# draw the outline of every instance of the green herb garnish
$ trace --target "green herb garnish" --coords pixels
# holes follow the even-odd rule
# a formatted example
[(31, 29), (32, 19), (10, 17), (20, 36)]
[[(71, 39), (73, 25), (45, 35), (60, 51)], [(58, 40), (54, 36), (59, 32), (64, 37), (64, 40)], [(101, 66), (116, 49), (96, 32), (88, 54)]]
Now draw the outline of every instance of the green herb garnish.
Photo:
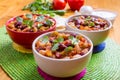
[(56, 43), (60, 43), (64, 41), (64, 38), (63, 37), (59, 37), (52, 42)]
[(88, 26), (91, 27), (95, 26), (94, 22), (90, 22)]
[(78, 44), (79, 40), (72, 36), (69, 36), (69, 38), (72, 42), (73, 46), (74, 45)]
[(32, 17), (32, 14), (26, 14), (26, 17), (32, 19), (33, 15)]
[(36, 21), (40, 22), (44, 20), (44, 16), (38, 16), (36, 20)]
[(54, 23), (52, 21), (48, 19), (47, 21), (46, 19), (46, 25), (50, 26)]
[(57, 41), (59, 42), (59, 43), (64, 41), (64, 38), (62, 37), (58, 37)]
[(63, 15), (64, 15), (66, 11), (64, 10), (52, 10), (48, 12), (50, 13), (54, 13), (62, 16)]
[(23, 18), (19, 17), (16, 17), (16, 20), (19, 22), (23, 22)]
[(37, 25), (38, 29), (39, 28), (43, 26), (43, 24), (39, 23)]
[(24, 7), (22, 10), (29, 10), (33, 12), (33, 13), (40, 14), (49, 14), (50, 16), (54, 16), (56, 14), (60, 15), (64, 15), (65, 13), (65, 11), (63, 10), (54, 10), (53, 7), (53, 3), (51, 1), (47, 0), (35, 0), (35, 1), (25, 6)]
[(64, 41), (64, 38), (63, 37), (59, 37), (53, 41), (54, 44), (52, 48), (52, 51), (56, 51), (59, 47), (59, 43), (60, 43)]
[(84, 22), (85, 25), (88, 25), (89, 23), (86, 19)]
[(23, 24), (27, 25), (29, 27), (33, 27), (31, 26), (35, 23), (31, 20), (23, 20)]
[(68, 46), (70, 47), (66, 47), (64, 50), (66, 53), (71, 52), (73, 48), (74, 47)]
[(84, 20), (90, 21), (91, 20), (91, 16), (86, 16), (88, 17)]
[(42, 39), (42, 43), (47, 43), (49, 40), (48, 36), (44, 36)]
[(52, 50), (52, 51), (56, 51), (59, 47), (59, 43), (57, 43), (53, 45)]

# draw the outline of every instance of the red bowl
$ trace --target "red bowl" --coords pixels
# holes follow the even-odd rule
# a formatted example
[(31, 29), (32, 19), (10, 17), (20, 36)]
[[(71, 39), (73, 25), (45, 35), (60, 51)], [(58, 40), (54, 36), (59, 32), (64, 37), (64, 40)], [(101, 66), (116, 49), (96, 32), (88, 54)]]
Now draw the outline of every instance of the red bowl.
[[(16, 17), (14, 17), (10, 19), (6, 22), (6, 29), (10, 37), (13, 41), (14, 42), (26, 48), (30, 48), (31, 50), (32, 46), (32, 43), (35, 38), (40, 35), (47, 32), (54, 31), (56, 30), (56, 22), (54, 18), (50, 17), (49, 18), (53, 20), (55, 23), (54, 25), (47, 30), (46, 31), (34, 32), (18, 32), (13, 30), (8, 27), (8, 24), (12, 21), (16, 19)], [(20, 16), (22, 16), (21, 14)], [(37, 13), (37, 15), (38, 15), (38, 14)]]

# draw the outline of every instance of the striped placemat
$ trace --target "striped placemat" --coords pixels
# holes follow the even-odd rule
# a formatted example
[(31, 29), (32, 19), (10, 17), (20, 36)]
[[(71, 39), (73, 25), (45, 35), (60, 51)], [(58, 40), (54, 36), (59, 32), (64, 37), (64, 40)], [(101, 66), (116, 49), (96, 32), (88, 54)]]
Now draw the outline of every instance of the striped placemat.
[[(34, 60), (33, 54), (22, 54), (22, 53), (15, 50), (12, 45), (12, 42), (8, 34), (6, 34), (6, 32), (5, 27), (1, 27), (3, 28), (0, 28), (0, 65), (9, 76), (14, 80), (45, 80), (38, 74), (37, 70), (37, 66)], [(106, 47), (102, 52), (95, 54), (92, 55), (92, 58), (88, 66), (87, 67), (87, 73), (83, 78), (82, 80), (120, 80), (120, 46), (118, 45), (113, 41), (109, 38), (104, 42), (106, 43)]]

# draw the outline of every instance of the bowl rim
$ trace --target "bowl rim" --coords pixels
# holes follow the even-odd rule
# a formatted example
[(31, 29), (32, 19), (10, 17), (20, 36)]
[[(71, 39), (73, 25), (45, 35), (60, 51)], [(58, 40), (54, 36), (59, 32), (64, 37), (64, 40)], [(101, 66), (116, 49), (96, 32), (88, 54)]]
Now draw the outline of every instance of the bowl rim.
[(39, 36), (33, 41), (32, 46), (33, 54), (37, 54), (37, 56), (39, 56), (48, 60), (55, 61), (72, 61), (80, 59), (85, 57), (90, 54), (92, 54), (93, 48), (93, 42), (86, 36), (78, 32), (68, 31), (56, 31), (58, 32), (65, 33), (63, 32), (70, 33), (74, 33), (80, 35), (84, 37), (90, 42), (91, 46), (89, 51), (85, 54), (79, 57), (70, 59), (59, 59), (47, 57), (41, 54), (36, 51), (35, 46), (36, 41), (37, 41), (44, 36), (47, 35), (52, 34), (50, 33), (55, 32), (53, 31), (51, 32), (45, 33)]
[[(93, 15), (83, 15), (79, 14), (77, 15), (73, 15), (67, 18), (66, 22), (65, 23), (66, 27), (67, 27), (74, 30), (78, 30), (78, 31), (91, 33), (92, 32), (103, 32), (108, 30), (112, 28), (112, 24), (110, 20), (103, 18), (99, 16)], [(74, 28), (68, 25), (68, 21), (72, 18), (77, 17), (79, 16), (91, 16), (95, 17), (100, 18), (107, 21), (108, 24), (109, 22), (109, 27), (104, 29), (105, 30), (95, 30), (89, 31), (85, 30), (81, 30), (77, 28)]]
[[(44, 31), (36, 32), (18, 32), (13, 30), (9, 28), (8, 27), (7, 25), (17, 17), (25, 15), (28, 13), (25, 14), (19, 15), (11, 18), (8, 20), (7, 21), (5, 24), (6, 28), (12, 32), (16, 33), (25, 34), (32, 34), (37, 33), (35, 34), (40, 33), (44, 33), (54, 28), (56, 28), (56, 20), (53, 18), (49, 16), (46, 15), (42, 15), (47, 17), (48, 17), (54, 21), (55, 22), (53, 26), (48, 29)], [(29, 13), (28, 14), (37, 15), (41, 15), (43, 14), (35, 14)]]

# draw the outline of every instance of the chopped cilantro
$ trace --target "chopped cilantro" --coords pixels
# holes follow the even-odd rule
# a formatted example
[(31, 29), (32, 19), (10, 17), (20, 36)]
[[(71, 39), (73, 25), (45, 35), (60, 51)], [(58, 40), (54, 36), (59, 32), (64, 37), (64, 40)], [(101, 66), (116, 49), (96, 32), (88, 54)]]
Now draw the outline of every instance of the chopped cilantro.
[(89, 23), (86, 19), (84, 22), (85, 25), (88, 25)]
[(44, 24), (38, 23), (37, 26), (39, 28)]
[(59, 43), (63, 42), (64, 40), (64, 38), (63, 37), (59, 37), (53, 41), (54, 43), (53, 48), (52, 46), (52, 51), (56, 51), (59, 47)]
[(35, 23), (31, 20), (23, 20), (23, 24), (28, 25), (26, 26), (33, 27), (31, 26)]
[(33, 15), (32, 17), (32, 14), (26, 14), (26, 17), (32, 19)]
[(41, 15), (37, 17), (38, 18), (35, 20), (39, 22), (44, 20), (44, 16), (41, 16)]
[(66, 47), (64, 50), (66, 53), (72, 51), (73, 47), (69, 46), (70, 47)]
[(19, 17), (16, 17), (16, 20), (19, 22), (23, 22), (23, 18)]
[(52, 42), (56, 43), (60, 43), (64, 41), (64, 38), (63, 37), (59, 37)]
[(59, 47), (59, 43), (57, 43), (53, 45), (52, 50), (52, 51), (56, 51)]
[(46, 24), (49, 26), (51, 26), (53, 22), (52, 21), (48, 19), (47, 21), (46, 19)]
[(88, 21), (91, 20), (91, 16), (87, 16), (86, 20)]
[(90, 22), (89, 25), (89, 27), (91, 27), (95, 26), (94, 22)]
[(69, 36), (69, 38), (72, 42), (73, 45), (78, 44), (79, 40), (72, 36)]
[(64, 15), (65, 13), (65, 11), (63, 10), (54, 10), (53, 7), (53, 3), (51, 1), (47, 0), (35, 0), (35, 1), (25, 6), (24, 6), (22, 10), (29, 10), (33, 12), (33, 13), (40, 14), (49, 14), (50, 16), (54, 16), (56, 14), (60, 15)]
[(64, 40), (64, 38), (62, 37), (58, 37), (57, 41), (59, 42), (63, 42)]
[(49, 40), (48, 36), (44, 36), (42, 40), (42, 43), (47, 43)]

